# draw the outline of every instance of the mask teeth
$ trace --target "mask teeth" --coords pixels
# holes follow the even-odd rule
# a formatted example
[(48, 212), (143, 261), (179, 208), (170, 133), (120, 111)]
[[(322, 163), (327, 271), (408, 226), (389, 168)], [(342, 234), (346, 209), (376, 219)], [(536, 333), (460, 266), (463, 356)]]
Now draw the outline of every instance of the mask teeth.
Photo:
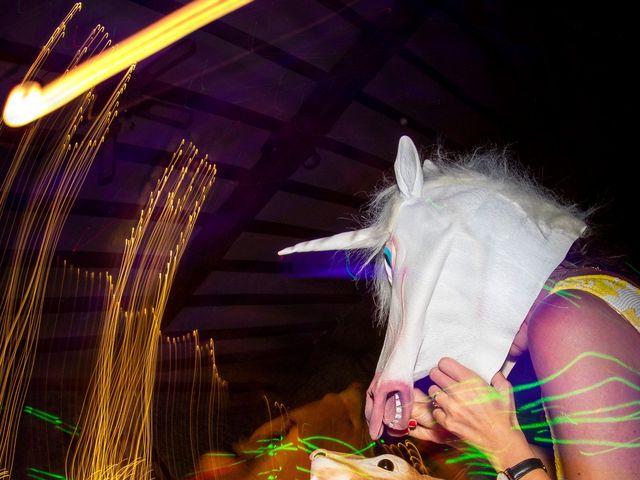
[(392, 427), (396, 424), (398, 423), (402, 416), (402, 407), (399, 395), (400, 394), (396, 393), (394, 395), (396, 408), (396, 412), (394, 416), (394, 419), (389, 422), (389, 426)]

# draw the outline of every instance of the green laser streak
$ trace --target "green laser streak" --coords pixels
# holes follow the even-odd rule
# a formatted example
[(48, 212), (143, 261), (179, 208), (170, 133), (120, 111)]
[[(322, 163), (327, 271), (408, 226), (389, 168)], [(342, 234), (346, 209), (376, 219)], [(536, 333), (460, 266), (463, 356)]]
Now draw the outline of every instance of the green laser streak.
[[(562, 415), (551, 419), (548, 423), (551, 426), (563, 424), (572, 424), (576, 425), (581, 424), (616, 423), (632, 421), (640, 419), (640, 411), (628, 415), (618, 416), (599, 417), (573, 418), (575, 415)], [(537, 422), (530, 424), (525, 424), (520, 427), (523, 431), (546, 426), (547, 422)]]
[[(553, 293), (559, 296), (566, 300), (576, 307), (580, 308), (579, 304), (570, 298), (581, 299), (579, 295), (573, 293), (567, 290), (560, 290)], [(545, 284), (543, 287), (543, 289), (549, 292), (553, 291), (554, 286), (549, 286)]]
[(605, 407), (601, 407), (596, 409), (588, 410), (572, 413), (573, 416), (579, 416), (592, 414), (599, 413), (603, 413), (619, 409), (637, 405), (640, 405), (640, 400), (636, 401), (633, 401), (611, 406)]
[[(613, 447), (605, 449), (604, 449), (597, 452), (590, 452), (580, 451), (581, 455), (586, 456), (594, 456), (609, 453), (613, 451), (617, 450), (621, 447)], [(640, 437), (639, 437), (635, 439), (634, 438), (634, 442), (640, 441)]]
[(493, 469), (492, 465), (488, 463), (480, 462), (468, 462), (464, 465), (471, 466), (482, 467), (489, 468)]
[(63, 431), (63, 432), (73, 436), (80, 436), (80, 434), (77, 428), (78, 427), (72, 427), (73, 429), (68, 428), (61, 426), (57, 426), (56, 428), (61, 431)]
[(624, 368), (634, 374), (640, 376), (640, 372), (617, 358), (613, 356), (597, 352), (589, 351), (591, 352), (584, 352), (575, 357), (574, 359), (557, 372), (537, 381), (515, 386), (513, 388), (513, 392), (516, 393), (538, 387), (546, 383), (559, 377), (583, 359), (591, 357), (610, 361)]
[(454, 464), (462, 462), (466, 460), (473, 459), (481, 459), (486, 458), (486, 456), (480, 453), (479, 454), (473, 453), (469, 453), (465, 454), (461, 454), (453, 458), (448, 459), (444, 462), (447, 464)]
[(297, 439), (301, 442), (306, 446), (312, 450), (317, 450), (319, 447), (315, 445), (310, 441), (323, 440), (335, 443), (343, 446), (350, 450), (352, 454), (357, 455), (363, 456), (363, 452), (369, 450), (375, 446), (377, 442), (372, 442), (366, 446), (361, 449), (358, 449), (348, 443), (341, 440), (333, 437), (323, 436), (308, 436), (310, 437), (301, 438)]
[(52, 424), (58, 425), (63, 423), (59, 417), (55, 416), (43, 411), (26, 405), (23, 409), (23, 412), (30, 415)]
[(613, 382), (617, 382), (627, 386), (633, 390), (640, 391), (640, 386), (624, 378), (617, 376), (612, 376), (594, 384), (565, 393), (551, 396), (547, 396), (524, 405), (521, 407), (520, 411), (526, 410), (530, 408), (550, 401), (567, 398), (592, 391)]
[(74, 436), (78, 436), (79, 428), (75, 426), (66, 424), (57, 416), (38, 409), (30, 406), (23, 406), (23, 413), (27, 414), (45, 422), (54, 425), (57, 429), (62, 431), (70, 435)]
[[(583, 352), (577, 356), (570, 362), (558, 371), (542, 379), (536, 381), (520, 385), (515, 385), (512, 389), (513, 393), (517, 393), (539, 387), (561, 376), (583, 359), (588, 358), (595, 358), (612, 362), (622, 367), (635, 375), (640, 376), (640, 371), (635, 369), (614, 356), (592, 351), (593, 352)], [(592, 385), (566, 393), (555, 396), (544, 397), (540, 399), (526, 404), (519, 407), (518, 412), (522, 412), (533, 409), (542, 405), (550, 400), (560, 399), (588, 392), (611, 382), (619, 382), (628, 386), (636, 391), (640, 391), (640, 386), (621, 377), (617, 376), (613, 376)], [(468, 403), (474, 404), (487, 402), (504, 398), (503, 394), (492, 389), (483, 392), (486, 386), (476, 387), (477, 379), (473, 379), (466, 382), (461, 382), (461, 384), (468, 383), (471, 388), (464, 390), (460, 390), (460, 392), (470, 391), (475, 392), (479, 391), (484, 393), (483, 396)]]
[(294, 446), (292, 442), (286, 443), (288, 444), (278, 446), (270, 443), (267, 447), (255, 450), (243, 450), (242, 452), (243, 454), (252, 455), (256, 458), (258, 458), (266, 454), (270, 456), (275, 456), (278, 452), (283, 451), (296, 451), (297, 447)]
[(42, 475), (46, 477), (46, 479), (44, 480), (56, 479), (65, 480), (65, 477), (62, 475), (56, 474), (42, 470), (33, 467), (29, 467), (28, 469), (27, 467), (27, 474), (28, 476), (32, 476), (34, 478), (40, 478), (36, 476), (38, 475)]
[(640, 442), (620, 442), (604, 440), (586, 439), (561, 439), (534, 437), (534, 440), (547, 443), (562, 445), (587, 445), (602, 446), (620, 448), (640, 448)]

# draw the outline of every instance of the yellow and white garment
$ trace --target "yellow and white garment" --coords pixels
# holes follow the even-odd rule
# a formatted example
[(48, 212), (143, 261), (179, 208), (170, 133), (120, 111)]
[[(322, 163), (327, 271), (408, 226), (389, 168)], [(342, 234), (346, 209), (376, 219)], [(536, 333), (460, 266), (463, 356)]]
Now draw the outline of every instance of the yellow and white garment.
[(571, 277), (561, 280), (554, 285), (550, 291), (551, 294), (569, 290), (577, 290), (586, 292), (600, 298), (636, 328), (640, 333), (640, 288), (639, 288), (627, 281), (610, 275), (602, 274), (591, 274)]

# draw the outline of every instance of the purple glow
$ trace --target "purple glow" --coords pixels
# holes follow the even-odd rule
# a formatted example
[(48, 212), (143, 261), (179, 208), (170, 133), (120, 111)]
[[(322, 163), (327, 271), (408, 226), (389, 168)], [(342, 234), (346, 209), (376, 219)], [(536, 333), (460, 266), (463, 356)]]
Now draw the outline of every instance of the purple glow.
[(330, 251), (326, 252), (312, 252), (301, 254), (296, 254), (290, 255), (281, 259), (282, 265), (282, 273), (291, 277), (298, 278), (327, 278), (361, 280), (372, 280), (375, 274), (373, 264), (369, 264), (362, 268), (362, 265), (354, 254), (344, 251)]

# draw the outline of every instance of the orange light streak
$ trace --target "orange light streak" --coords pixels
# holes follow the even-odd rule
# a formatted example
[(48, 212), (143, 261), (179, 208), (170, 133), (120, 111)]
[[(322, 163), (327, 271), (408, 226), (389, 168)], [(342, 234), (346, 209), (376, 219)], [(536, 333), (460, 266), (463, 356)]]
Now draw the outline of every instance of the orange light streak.
[(16, 127), (25, 125), (52, 112), (91, 89), (100, 83), (168, 46), (205, 25), (253, 1), (254, 0), (196, 0), (166, 16), (97, 56), (91, 58), (43, 87), (36, 82), (26, 82), (14, 87), (8, 96), (3, 113), (4, 122), (9, 126)]

